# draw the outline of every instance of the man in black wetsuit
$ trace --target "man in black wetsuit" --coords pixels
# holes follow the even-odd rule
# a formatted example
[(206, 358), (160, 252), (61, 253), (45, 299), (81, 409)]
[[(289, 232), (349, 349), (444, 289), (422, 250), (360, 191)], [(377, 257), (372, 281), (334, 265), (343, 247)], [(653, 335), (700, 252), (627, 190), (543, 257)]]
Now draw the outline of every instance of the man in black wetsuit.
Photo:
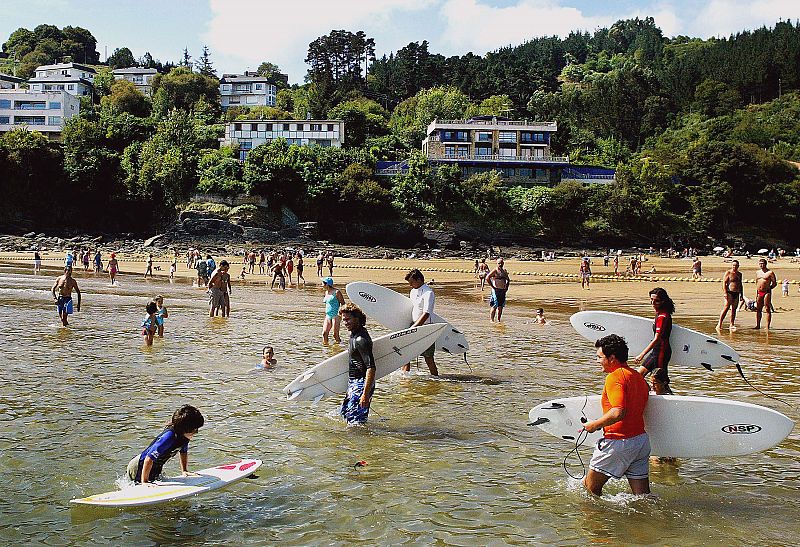
[(372, 394), (374, 390), (376, 367), (373, 352), (373, 343), (365, 327), (366, 317), (362, 310), (353, 303), (348, 303), (339, 310), (344, 325), (350, 331), (349, 348), (349, 370), (348, 389), (342, 404), (340, 412), (348, 424), (363, 424), (367, 421)]

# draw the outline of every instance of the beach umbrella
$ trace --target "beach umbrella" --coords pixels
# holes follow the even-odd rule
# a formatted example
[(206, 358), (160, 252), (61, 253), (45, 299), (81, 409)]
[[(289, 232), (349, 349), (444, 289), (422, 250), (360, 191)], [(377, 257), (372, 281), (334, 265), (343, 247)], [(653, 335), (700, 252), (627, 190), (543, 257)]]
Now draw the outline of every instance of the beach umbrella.
[(758, 250), (758, 254), (768, 253), (768, 249), (764, 248)]
[(719, 251), (723, 251), (724, 249), (723, 247), (719, 246), (713, 248), (713, 251), (717, 252)]

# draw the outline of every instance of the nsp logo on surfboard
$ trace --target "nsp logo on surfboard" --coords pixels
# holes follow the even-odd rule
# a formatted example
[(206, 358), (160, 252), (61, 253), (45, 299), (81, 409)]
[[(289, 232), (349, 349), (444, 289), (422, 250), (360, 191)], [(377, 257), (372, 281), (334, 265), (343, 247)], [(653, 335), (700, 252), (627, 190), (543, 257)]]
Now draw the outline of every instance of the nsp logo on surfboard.
[(358, 293), (360, 297), (373, 303), (377, 302), (376, 301), (376, 298), (365, 292), (361, 291)]
[(597, 331), (601, 331), (601, 332), (606, 330), (604, 326), (595, 323), (589, 322), (583, 322), (584, 326), (590, 329)]
[(724, 433), (735, 434), (751, 434), (756, 433), (762, 430), (762, 426), (751, 424), (730, 424), (732, 425), (727, 425), (721, 428)]

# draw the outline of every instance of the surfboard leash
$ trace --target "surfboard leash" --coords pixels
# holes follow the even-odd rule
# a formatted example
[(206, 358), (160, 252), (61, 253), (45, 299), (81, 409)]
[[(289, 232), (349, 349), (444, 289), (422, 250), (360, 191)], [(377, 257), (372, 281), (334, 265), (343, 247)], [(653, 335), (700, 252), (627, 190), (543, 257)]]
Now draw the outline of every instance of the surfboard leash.
[(740, 363), (736, 362), (735, 365), (740, 375), (746, 383), (749, 386), (756, 391), (764, 396), (775, 400), (792, 408), (793, 408), (793, 405), (775, 396), (770, 395), (764, 392), (752, 384), (745, 376), (742, 369)]
[[(586, 475), (586, 466), (580, 454), (579, 449), (588, 437), (589, 433), (583, 427), (575, 439), (575, 445), (565, 456), (562, 465), (567, 475), (571, 478), (577, 480), (582, 480)], [(579, 477), (572, 474), (567, 467), (567, 461), (573, 452), (575, 453), (582, 468), (582, 475)], [(588, 421), (584, 411), (588, 401), (588, 396), (585, 396), (585, 400), (581, 410), (581, 423), (584, 424)]]

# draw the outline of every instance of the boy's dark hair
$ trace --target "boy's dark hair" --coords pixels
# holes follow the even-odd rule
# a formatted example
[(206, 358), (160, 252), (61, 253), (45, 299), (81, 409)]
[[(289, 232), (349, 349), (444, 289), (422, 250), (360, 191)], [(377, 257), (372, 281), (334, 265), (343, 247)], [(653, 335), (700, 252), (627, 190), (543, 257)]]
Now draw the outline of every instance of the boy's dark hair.
[(346, 313), (358, 318), (361, 322), (361, 326), (366, 326), (366, 316), (362, 310), (355, 304), (350, 302), (340, 308), (339, 312), (340, 316)]
[(663, 368), (656, 368), (653, 373), (653, 379), (662, 384), (665, 394), (670, 395), (674, 394), (669, 386), (670, 380), (667, 371)]
[(673, 300), (669, 296), (666, 290), (662, 288), (658, 287), (649, 291), (649, 295), (657, 295), (662, 301), (662, 309), (666, 311), (670, 314), (673, 314), (675, 311), (675, 306)]
[(229, 266), (229, 264), (226, 260), (222, 260), (220, 263), (220, 267), (224, 267)]
[(170, 425), (177, 436), (180, 436), (195, 431), (204, 425), (204, 418), (198, 409), (190, 405), (182, 405), (173, 415)]
[(623, 363), (627, 362), (629, 353), (628, 347), (625, 339), (616, 334), (612, 334), (599, 339), (595, 343), (595, 347), (600, 348), (605, 357), (610, 358), (611, 356), (615, 356), (619, 362)]
[(405, 280), (408, 281), (413, 278), (420, 280), (423, 284), (424, 282), (424, 276), (420, 270), (416, 268), (409, 270), (405, 277)]
[(209, 254), (207, 254), (207, 259), (212, 259), (212, 256)]
[(158, 307), (156, 303), (152, 301), (151, 302), (147, 304), (146, 309), (147, 313), (150, 314), (156, 313), (158, 311)]

